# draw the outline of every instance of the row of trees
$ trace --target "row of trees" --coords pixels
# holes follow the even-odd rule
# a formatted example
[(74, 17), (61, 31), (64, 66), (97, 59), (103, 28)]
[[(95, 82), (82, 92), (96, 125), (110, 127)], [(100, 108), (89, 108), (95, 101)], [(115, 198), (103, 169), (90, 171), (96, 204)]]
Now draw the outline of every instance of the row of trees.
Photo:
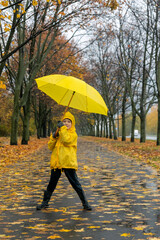
[(126, 140), (126, 114), (131, 111), (132, 115), (131, 141), (134, 141), (134, 132), (136, 120), (136, 116), (138, 116), (140, 120), (140, 128), (141, 136), (140, 141), (145, 143), (146, 135), (146, 117), (152, 105), (157, 103), (158, 105), (157, 145), (160, 145), (160, 107), (159, 103), (160, 99), (160, 50), (159, 46), (160, 42), (160, 31), (159, 27), (160, 17), (160, 6), (157, 0), (145, 0), (141, 1), (126, 1), (126, 7), (116, 12), (112, 17), (112, 25), (110, 21), (110, 16), (103, 18), (103, 23), (94, 30), (99, 33), (99, 38), (94, 42), (94, 46), (85, 54), (90, 55), (90, 67), (94, 74), (94, 78), (103, 95), (109, 109), (109, 122), (113, 129), (114, 139), (117, 139), (117, 135), (115, 123), (115, 117), (120, 114), (122, 118), (122, 140)]
[[(32, 90), (35, 84), (34, 79), (39, 76), (54, 73), (69, 74), (81, 76), (81, 68), (76, 64), (77, 58), (79, 66), (80, 64), (79, 51), (75, 43), (70, 41), (80, 29), (87, 30), (90, 26), (92, 21), (95, 21), (101, 13), (101, 11), (105, 12), (109, 9), (116, 9), (118, 5), (116, 0), (100, 1), (96, 0), (89, 2), (85, 0), (64, 1), (58, 0), (19, 0), (21, 1), (14, 0), (10, 1), (4, 0), (0, 2), (3, 7), (0, 12), (0, 16), (1, 26), (0, 30), (1, 34), (0, 51), (1, 55), (0, 68), (0, 73), (7, 80), (8, 88), (14, 95), (12, 119), (11, 120), (11, 144), (17, 144), (19, 118), (21, 117), (23, 124), (22, 144), (27, 144), (29, 137), (29, 126), (31, 103), (31, 99), (33, 104), (35, 112), (36, 126), (41, 125), (40, 122), (44, 122), (44, 116), (38, 119), (37, 115), (47, 115), (50, 111), (44, 102), (40, 97), (37, 97)], [(52, 61), (52, 67), (47, 63)], [(40, 134), (41, 130), (38, 130), (38, 137)]]

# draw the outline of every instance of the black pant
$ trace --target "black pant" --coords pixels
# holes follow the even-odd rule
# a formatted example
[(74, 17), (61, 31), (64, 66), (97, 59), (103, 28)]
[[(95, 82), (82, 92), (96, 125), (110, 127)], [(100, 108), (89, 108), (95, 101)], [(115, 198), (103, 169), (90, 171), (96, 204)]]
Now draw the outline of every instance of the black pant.
[[(78, 179), (75, 169), (63, 169), (64, 172), (70, 183), (74, 189), (77, 193), (82, 202), (83, 206), (87, 205), (88, 203), (85, 197), (85, 195), (81, 185)], [(52, 194), (55, 189), (62, 172), (60, 169), (55, 169), (57, 170), (52, 169), (51, 171), (51, 175), (49, 183), (47, 187), (47, 191), (51, 192)]]

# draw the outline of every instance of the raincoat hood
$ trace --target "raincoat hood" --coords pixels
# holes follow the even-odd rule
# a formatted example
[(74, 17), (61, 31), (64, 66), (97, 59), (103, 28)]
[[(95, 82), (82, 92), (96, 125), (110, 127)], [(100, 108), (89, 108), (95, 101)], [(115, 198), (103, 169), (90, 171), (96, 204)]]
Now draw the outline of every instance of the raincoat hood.
[(68, 130), (71, 131), (75, 131), (75, 119), (73, 115), (68, 111), (69, 112), (66, 112), (62, 119), (63, 122), (64, 119), (68, 119), (72, 121), (72, 125), (70, 129)]

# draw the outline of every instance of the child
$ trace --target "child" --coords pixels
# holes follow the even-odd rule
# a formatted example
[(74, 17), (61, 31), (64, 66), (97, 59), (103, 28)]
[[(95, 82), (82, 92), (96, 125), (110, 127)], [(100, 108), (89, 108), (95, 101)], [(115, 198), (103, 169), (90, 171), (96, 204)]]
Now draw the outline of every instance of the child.
[(92, 210), (91, 206), (89, 205), (87, 201), (83, 190), (77, 176), (76, 171), (78, 169), (77, 158), (76, 151), (77, 153), (77, 135), (75, 127), (75, 119), (73, 115), (69, 112), (66, 112), (62, 120), (62, 122), (58, 122), (58, 125), (59, 131), (57, 136), (55, 136), (55, 133), (51, 134), (50, 139), (48, 143), (48, 147), (52, 152), (50, 165), (51, 169), (51, 175), (49, 183), (46, 191), (44, 191), (43, 203), (37, 206), (37, 210), (39, 210), (49, 207), (48, 203), (51, 197), (51, 196), (55, 189), (62, 172), (64, 171), (67, 178), (74, 189), (77, 193), (82, 203), (84, 209), (87, 210)]

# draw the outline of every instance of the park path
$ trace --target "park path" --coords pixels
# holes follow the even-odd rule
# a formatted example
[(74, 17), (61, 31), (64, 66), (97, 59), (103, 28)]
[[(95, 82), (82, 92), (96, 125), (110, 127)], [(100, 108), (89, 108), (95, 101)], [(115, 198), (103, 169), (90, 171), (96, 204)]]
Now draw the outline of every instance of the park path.
[(95, 142), (94, 138), (80, 137), (78, 141), (78, 156), (79, 168), (77, 173), (89, 202), (93, 206), (93, 211), (89, 212), (83, 210), (80, 201), (63, 173), (50, 202), (50, 206), (47, 210), (36, 211), (36, 205), (41, 202), (44, 188), (46, 188), (50, 174), (49, 164), (51, 152), (45, 147), (31, 155), (30, 158), (24, 158), (13, 165), (8, 166), (5, 172), (1, 175), (0, 190), (0, 239), (28, 240), (45, 239), (62, 239), (66, 240), (71, 239), (75, 240), (86, 239), (96, 239), (119, 240), (128, 239), (141, 240), (146, 239), (153, 240), (160, 239), (160, 178), (157, 173), (147, 166), (108, 150), (104, 144)]

